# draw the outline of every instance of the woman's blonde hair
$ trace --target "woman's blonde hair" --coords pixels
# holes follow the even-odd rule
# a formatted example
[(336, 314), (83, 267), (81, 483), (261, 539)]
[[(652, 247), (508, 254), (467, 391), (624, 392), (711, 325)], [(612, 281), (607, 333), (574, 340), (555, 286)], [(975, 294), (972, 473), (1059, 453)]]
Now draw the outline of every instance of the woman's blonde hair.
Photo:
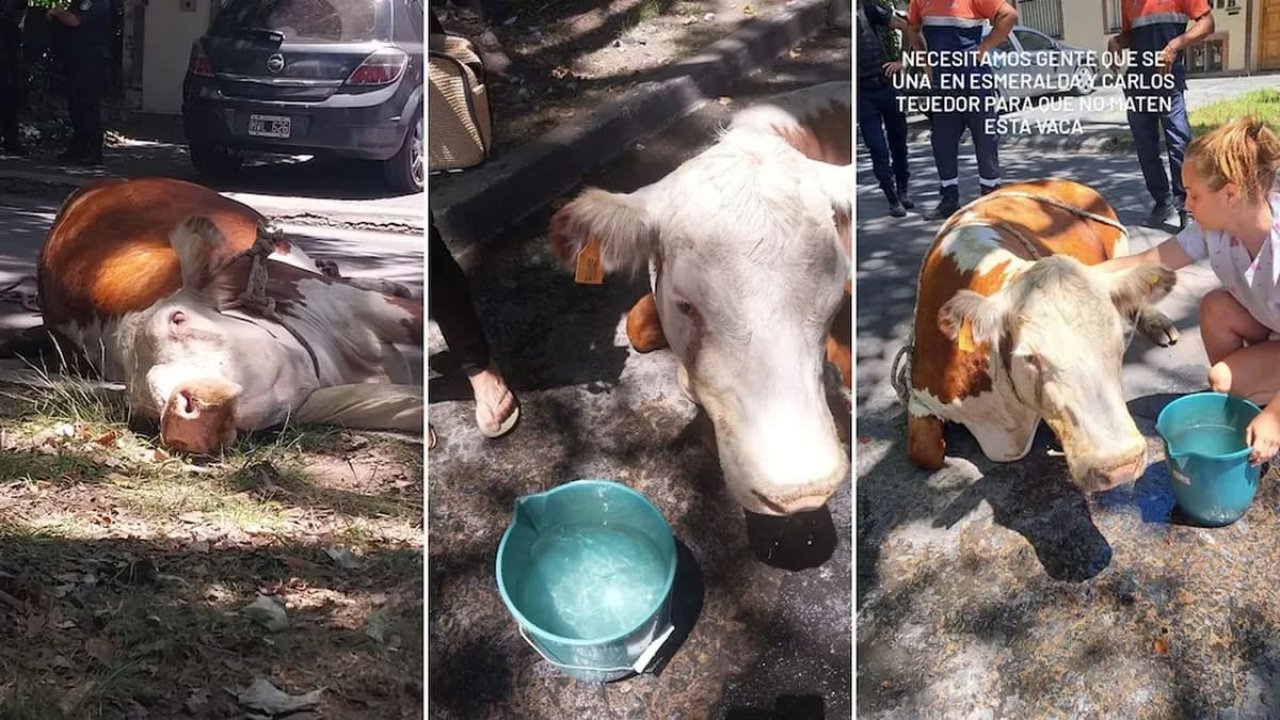
[(1234, 183), (1248, 199), (1252, 200), (1269, 192), (1273, 186), (1276, 172), (1280, 167), (1280, 142), (1272, 131), (1255, 115), (1248, 115), (1232, 121), (1194, 140), (1186, 151), (1186, 161), (1214, 192), (1218, 191), (1228, 182)]

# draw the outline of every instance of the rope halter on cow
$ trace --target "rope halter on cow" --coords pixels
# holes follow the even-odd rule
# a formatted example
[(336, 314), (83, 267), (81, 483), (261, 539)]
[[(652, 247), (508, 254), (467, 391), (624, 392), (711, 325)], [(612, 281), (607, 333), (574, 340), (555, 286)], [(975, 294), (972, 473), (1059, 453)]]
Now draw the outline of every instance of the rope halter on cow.
[[(951, 217), (960, 219), (953, 223), (949, 220), (940, 230), (939, 234), (970, 226), (994, 227), (1014, 238), (1035, 262), (1045, 257), (1036, 244), (1022, 232), (1008, 223), (987, 219), (964, 220), (963, 213), (985, 202), (998, 199), (1011, 198), (1027, 199), (1064, 210), (1079, 218), (1090, 220), (1118, 229), (1123, 240), (1128, 241), (1128, 229), (1116, 220), (1084, 209), (1040, 193), (1010, 190), (983, 195), (957, 210)], [(913, 323), (907, 342), (898, 350), (892, 361), (890, 371), (890, 383), (903, 406), (909, 405), (911, 396), (910, 378), (912, 373), (915, 334), (914, 319), (918, 310), (918, 295), (912, 312)], [(928, 253), (922, 260), (917, 280), (917, 291), (921, 285), (928, 258)]]

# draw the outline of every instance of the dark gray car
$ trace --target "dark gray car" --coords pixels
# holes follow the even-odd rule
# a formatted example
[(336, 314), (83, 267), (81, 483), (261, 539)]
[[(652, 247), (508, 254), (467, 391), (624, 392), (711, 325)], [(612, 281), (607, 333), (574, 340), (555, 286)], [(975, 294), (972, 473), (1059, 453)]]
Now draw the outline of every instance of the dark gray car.
[(183, 92), (183, 118), (193, 164), (204, 177), (223, 178), (240, 169), (244, 151), (341, 157), (382, 162), (389, 184), (398, 191), (421, 191), (424, 186), (423, 141), (423, 7), (419, 0), (230, 0), (220, 11), (208, 33), (193, 44)]

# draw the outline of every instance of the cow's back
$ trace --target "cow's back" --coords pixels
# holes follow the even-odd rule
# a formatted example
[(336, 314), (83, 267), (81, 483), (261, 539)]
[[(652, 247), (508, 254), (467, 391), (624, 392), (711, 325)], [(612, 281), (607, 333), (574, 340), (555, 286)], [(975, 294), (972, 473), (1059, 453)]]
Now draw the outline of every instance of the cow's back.
[(740, 112), (735, 116), (731, 130), (748, 128), (778, 135), (810, 159), (843, 166), (852, 163), (852, 84), (844, 81), (821, 84), (778, 95)]
[(224, 235), (233, 253), (253, 245), (260, 215), (248, 207), (201, 186), (184, 181), (162, 178), (145, 178), (132, 180), (110, 180), (89, 185), (73, 193), (64, 203), (42, 248), (38, 269), (39, 298), (46, 325), (53, 328), (88, 324), (96, 318), (117, 318), (129, 312), (141, 310), (178, 290), (182, 284), (178, 257), (170, 245), (169, 234), (186, 218), (199, 214), (211, 218)]
[(1014, 272), (1033, 260), (1053, 254), (1068, 254), (1089, 265), (1126, 253), (1125, 233), (1118, 227), (1074, 213), (1057, 205), (1026, 197), (1033, 194), (1119, 223), (1114, 210), (1099, 193), (1084, 185), (1070, 180), (1048, 180), (1006, 185), (975, 206), (952, 216), (938, 233), (925, 258), (918, 284), (912, 360), (912, 387), (945, 404), (990, 390), (992, 386), (983, 345), (964, 348), (943, 333), (938, 324), (939, 311), (959, 290), (967, 289), (988, 297), (1003, 288)]

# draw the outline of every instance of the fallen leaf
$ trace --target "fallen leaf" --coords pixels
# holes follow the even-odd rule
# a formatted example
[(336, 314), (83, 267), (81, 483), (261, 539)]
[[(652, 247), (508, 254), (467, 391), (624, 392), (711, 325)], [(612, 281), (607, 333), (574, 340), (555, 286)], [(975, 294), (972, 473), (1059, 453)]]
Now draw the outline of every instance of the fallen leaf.
[(743, 9), (743, 14), (748, 17), (752, 17), (756, 15), (756, 12), (753, 6), (747, 4)]
[(94, 440), (98, 444), (104, 446), (110, 446), (114, 445), (119, 435), (114, 431), (110, 431)]
[(246, 616), (262, 625), (272, 632), (276, 632), (289, 628), (289, 620), (283, 603), (278, 597), (259, 594), (253, 602), (243, 608), (242, 611)]
[(787, 53), (789, 58), (794, 59), (801, 57), (802, 51), (798, 48), (792, 48)]
[(335, 548), (325, 548), (326, 554), (338, 564), (342, 568), (348, 570), (355, 570), (360, 568), (363, 564), (358, 557), (353, 554), (349, 549)]
[(114, 655), (114, 646), (108, 639), (101, 637), (97, 637), (87, 640), (85, 646), (85, 650), (89, 655), (105, 665), (109, 664)]
[(1168, 649), (1168, 645), (1163, 639), (1156, 639), (1153, 644), (1153, 650), (1158, 655), (1164, 655)]
[(562, 79), (569, 75), (571, 71), (568, 67), (562, 66), (558, 66), (552, 70), (551, 73), (556, 80)]
[(715, 99), (717, 103), (723, 106), (729, 106), (732, 102), (732, 98), (725, 96), (720, 96)]
[(273, 715), (279, 715), (313, 707), (318, 703), (325, 686), (301, 696), (291, 696), (277, 688), (264, 678), (257, 678), (252, 685), (238, 690), (236, 694), (237, 700), (247, 708), (264, 711)]

